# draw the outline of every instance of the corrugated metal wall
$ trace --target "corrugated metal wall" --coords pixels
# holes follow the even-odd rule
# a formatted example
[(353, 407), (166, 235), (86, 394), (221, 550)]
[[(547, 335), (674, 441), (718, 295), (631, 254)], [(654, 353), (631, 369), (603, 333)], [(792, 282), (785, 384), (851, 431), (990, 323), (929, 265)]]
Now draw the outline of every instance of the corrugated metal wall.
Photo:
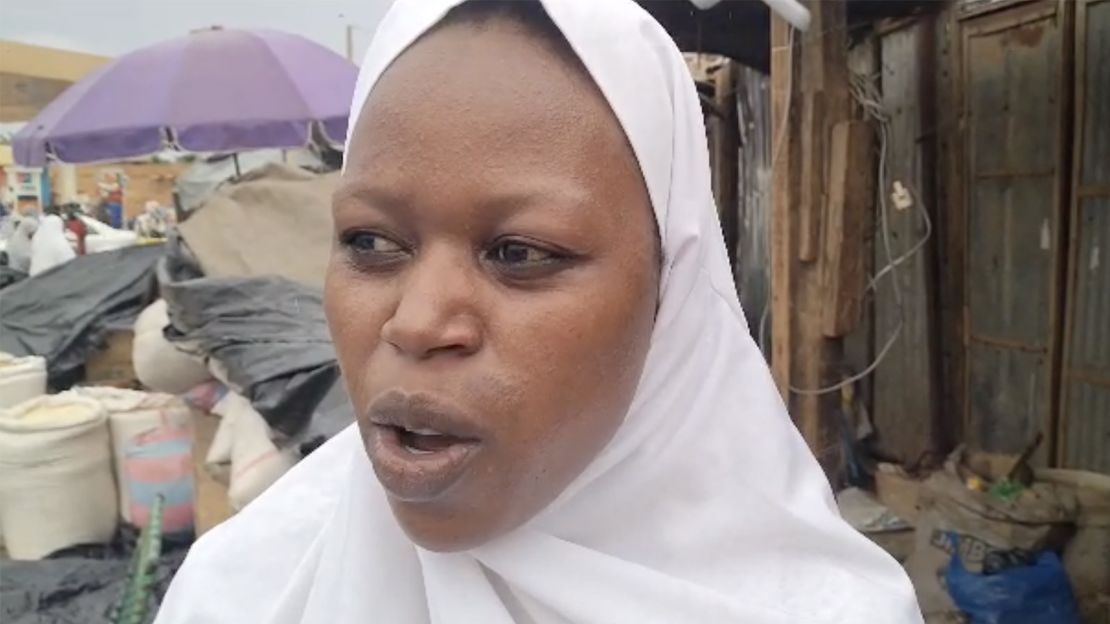
[[(996, 452), (1018, 452), (1040, 431), (1052, 437), (1054, 392), (1053, 376), (1062, 288), (1060, 281), (1063, 253), (1062, 211), (1060, 195), (1066, 172), (1063, 167), (1063, 134), (1066, 81), (1062, 5), (1053, 0), (1023, 5), (965, 21), (962, 50), (967, 156), (967, 385), (968, 433), (974, 446)], [(1035, 462), (1044, 464), (1049, 456), (1047, 445), (1042, 446)]]
[(769, 76), (747, 67), (738, 67), (736, 89), (737, 120), (739, 131), (738, 188), (738, 243), (736, 267), (739, 296), (752, 333), (758, 338), (762, 324), (765, 334), (769, 334), (768, 303), (770, 289), (769, 210), (770, 160), (771, 139), (770, 135)]
[(1064, 466), (1110, 472), (1110, 0), (1081, 0), (1077, 3), (1076, 28), (1076, 118), (1075, 183), (1073, 189), (1071, 279), (1067, 354), (1062, 378), (1063, 398), (1061, 409), (1061, 462)]
[[(874, 304), (874, 344), (880, 349), (896, 331), (899, 337), (875, 372), (872, 415), (876, 431), (875, 447), (883, 457), (913, 464), (928, 452), (937, 450), (939, 397), (933, 305), (935, 298), (933, 273), (935, 232), (930, 233), (922, 210), (934, 215), (933, 162), (929, 131), (936, 124), (931, 108), (933, 68), (933, 21), (928, 16), (880, 37), (882, 105), (890, 118), (887, 149), (888, 179), (879, 193), (886, 198), (886, 220), (892, 255), (888, 259), (882, 233), (883, 219), (881, 213), (875, 217), (874, 266), (878, 270), (918, 248), (876, 285)], [(913, 205), (899, 210), (890, 199), (895, 183), (908, 190)], [(900, 298), (893, 289), (897, 280)]]

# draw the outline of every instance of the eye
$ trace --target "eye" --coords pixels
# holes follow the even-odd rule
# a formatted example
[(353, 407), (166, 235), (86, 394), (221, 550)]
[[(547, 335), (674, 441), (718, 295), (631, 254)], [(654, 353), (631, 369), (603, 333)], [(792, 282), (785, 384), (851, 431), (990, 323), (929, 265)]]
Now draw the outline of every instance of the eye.
[(483, 256), (483, 261), (504, 279), (516, 283), (529, 282), (554, 276), (574, 266), (582, 258), (572, 252), (556, 246), (531, 239), (518, 237), (507, 237), (495, 241), (486, 251)]
[(401, 266), (409, 256), (409, 248), (396, 239), (377, 232), (365, 230), (353, 230), (342, 234), (340, 238), (340, 247), (348, 262), (353, 267), (361, 271), (376, 273), (384, 271), (390, 271)]
[(489, 254), (489, 259), (499, 264), (511, 267), (542, 264), (559, 258), (556, 254), (533, 245), (517, 241), (505, 241), (492, 248)]
[(354, 253), (361, 255), (394, 254), (403, 252), (404, 248), (397, 242), (387, 237), (377, 233), (364, 231), (356, 231), (345, 234), (341, 239), (341, 243)]

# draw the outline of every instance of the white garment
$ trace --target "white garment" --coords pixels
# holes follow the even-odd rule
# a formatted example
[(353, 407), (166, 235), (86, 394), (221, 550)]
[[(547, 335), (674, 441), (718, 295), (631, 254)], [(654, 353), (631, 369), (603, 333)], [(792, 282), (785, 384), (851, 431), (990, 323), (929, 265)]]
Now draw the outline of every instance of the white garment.
[[(434, 624), (583, 623), (908, 624), (922, 621), (910, 583), (896, 562), (840, 519), (827, 481), (788, 416), (760, 352), (751, 339), (737, 297), (713, 201), (701, 108), (685, 63), (667, 33), (632, 0), (543, 0), (543, 4), (604, 93), (630, 140), (648, 186), (664, 249), (659, 311), (642, 377), (627, 417), (609, 445), (547, 509), (515, 532), (466, 553), (438, 554), (415, 547), (398, 527), (353, 426), (319, 449), (234, 518), (206, 535), (192, 550), (166, 598), (157, 623), (337, 623)], [(398, 0), (382, 23), (362, 65), (350, 119), (352, 129), (371, 88), (389, 63), (460, 0)]]
[(14, 231), (8, 240), (6, 251), (9, 259), (9, 266), (20, 272), (29, 273), (31, 262), (31, 242), (38, 226), (38, 221), (31, 217), (24, 217), (19, 222)]
[(33, 276), (46, 271), (72, 259), (76, 256), (65, 235), (64, 223), (61, 218), (55, 215), (47, 215), (41, 222), (32, 239), (30, 269), (29, 274)]

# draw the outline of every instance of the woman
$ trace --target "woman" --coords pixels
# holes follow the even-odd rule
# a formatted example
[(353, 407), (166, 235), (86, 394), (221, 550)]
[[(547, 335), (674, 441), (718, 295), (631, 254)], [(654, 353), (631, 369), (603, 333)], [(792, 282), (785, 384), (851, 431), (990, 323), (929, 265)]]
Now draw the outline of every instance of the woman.
[(31, 242), (31, 258), (29, 274), (33, 276), (53, 268), (74, 258), (75, 254), (65, 235), (65, 228), (61, 217), (52, 214), (44, 217), (36, 230)]
[(32, 250), (32, 239), (38, 227), (38, 222), (35, 218), (25, 216), (20, 219), (8, 241), (6, 250), (10, 267), (23, 273), (30, 273)]
[(344, 378), (360, 421), (310, 456), (238, 516), (209, 533), (194, 548), (166, 597), (158, 622), (609, 623), (613, 622), (920, 623), (911, 586), (895, 562), (840, 520), (820, 469), (791, 423), (741, 314), (713, 204), (700, 106), (682, 58), (663, 29), (630, 0), (545, 0), (540, 3), (399, 0), (381, 26), (364, 62), (353, 106), (345, 172), (334, 202), (336, 241), (324, 301)]
[(82, 213), (79, 207), (75, 204), (70, 204), (65, 207), (65, 229), (73, 235), (75, 239), (75, 251), (76, 255), (86, 255), (86, 241), (88, 233), (88, 229), (81, 217)]

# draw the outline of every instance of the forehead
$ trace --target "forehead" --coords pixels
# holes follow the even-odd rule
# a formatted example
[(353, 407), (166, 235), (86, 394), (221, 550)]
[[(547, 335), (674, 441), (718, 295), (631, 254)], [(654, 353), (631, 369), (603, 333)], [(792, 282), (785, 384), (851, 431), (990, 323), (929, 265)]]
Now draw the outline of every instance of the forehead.
[(520, 25), (502, 18), (478, 25), (463, 23), (449, 25), (429, 33), (397, 58), (378, 81), (365, 104), (353, 133), (347, 165), (350, 172), (373, 170), (380, 176), (394, 167), (446, 167), (461, 165), (501, 168), (537, 164), (549, 166), (599, 166), (627, 150), (626, 139), (608, 104), (584, 70), (555, 49), (551, 41)]

